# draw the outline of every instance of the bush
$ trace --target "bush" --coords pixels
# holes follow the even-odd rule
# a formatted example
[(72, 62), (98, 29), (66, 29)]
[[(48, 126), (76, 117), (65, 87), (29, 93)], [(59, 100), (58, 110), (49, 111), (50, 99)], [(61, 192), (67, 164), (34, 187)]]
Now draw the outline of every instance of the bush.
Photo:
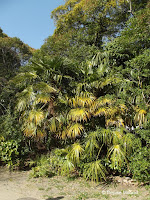
[(139, 148), (133, 155), (131, 158), (130, 168), (133, 175), (133, 179), (134, 178), (140, 182), (148, 183), (150, 179), (150, 164), (149, 159), (150, 153), (150, 149), (146, 148), (148, 147), (142, 147), (144, 148)]
[(18, 149), (18, 145), (17, 141), (13, 140), (8, 141), (4, 141), (2, 138), (0, 141), (0, 160), (6, 164), (8, 165), (8, 167), (15, 165), (17, 165), (17, 159), (19, 154)]
[(30, 176), (35, 178), (38, 177), (50, 177), (54, 175), (54, 173), (52, 171), (50, 163), (50, 159), (49, 155), (45, 156), (41, 156), (41, 157), (36, 159), (35, 163), (36, 167), (33, 167), (31, 172), (30, 175)]

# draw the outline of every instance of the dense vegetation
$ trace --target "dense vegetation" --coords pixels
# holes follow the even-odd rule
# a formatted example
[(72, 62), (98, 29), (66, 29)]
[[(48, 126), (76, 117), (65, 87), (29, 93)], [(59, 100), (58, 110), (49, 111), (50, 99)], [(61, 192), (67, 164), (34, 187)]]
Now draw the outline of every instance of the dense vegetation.
[(70, 176), (80, 176), (95, 181), (106, 180), (107, 176), (117, 174), (133, 177), (139, 181), (147, 183), (150, 177), (149, 149), (150, 141), (150, 47), (150, 2), (146, 0), (119, 1), (109, 0), (67, 0), (64, 4), (55, 9), (51, 15), (57, 25), (54, 34), (48, 38), (39, 50), (34, 50), (24, 44), (17, 38), (10, 38), (0, 30), (0, 89), (1, 93), (0, 110), (1, 115), (0, 136), (0, 158), (1, 164), (6, 164), (13, 167), (33, 166), (33, 176), (60, 174)]

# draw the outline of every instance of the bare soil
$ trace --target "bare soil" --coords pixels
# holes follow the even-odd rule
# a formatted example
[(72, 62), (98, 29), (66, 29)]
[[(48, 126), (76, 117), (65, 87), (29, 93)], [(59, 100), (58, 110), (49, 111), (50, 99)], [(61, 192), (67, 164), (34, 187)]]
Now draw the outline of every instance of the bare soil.
[(61, 200), (59, 199), (66, 200), (86, 200), (84, 199), (93, 200), (106, 200), (104, 199), (113, 200), (150, 200), (149, 196), (149, 192), (147, 188), (143, 186), (142, 187), (134, 186), (127, 186), (120, 183), (114, 183), (114, 182), (107, 184), (98, 184), (83, 180), (82, 178), (75, 179), (75, 180), (64, 177), (57, 176), (50, 178), (29, 178), (30, 171), (26, 172), (27, 171), (21, 172), (10, 172), (4, 168), (0, 168), (0, 200)]

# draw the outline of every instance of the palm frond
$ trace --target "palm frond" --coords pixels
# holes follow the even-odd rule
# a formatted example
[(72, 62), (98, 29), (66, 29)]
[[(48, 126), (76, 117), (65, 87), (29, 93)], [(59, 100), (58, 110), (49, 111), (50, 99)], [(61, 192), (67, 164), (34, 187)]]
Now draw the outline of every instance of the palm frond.
[(121, 129), (117, 129), (113, 131), (112, 134), (112, 140), (114, 145), (120, 143), (120, 140), (121, 142), (124, 135), (122, 130)]
[(29, 113), (28, 121), (31, 122), (35, 123), (36, 127), (38, 125), (41, 125), (42, 120), (43, 121), (45, 117), (43, 111), (39, 110), (31, 110)]
[(35, 105), (40, 103), (44, 103), (45, 104), (49, 102), (50, 100), (50, 96), (48, 94), (42, 93), (41, 94), (37, 94), (35, 101), (34, 100)]
[(91, 116), (87, 109), (83, 108), (77, 108), (75, 109), (71, 109), (69, 113), (68, 114), (68, 119), (76, 122), (78, 121), (82, 122), (80, 121), (87, 121)]
[(94, 116), (100, 116), (108, 114), (107, 113), (107, 109), (103, 107), (99, 108), (94, 114)]
[(69, 127), (68, 126), (67, 136), (70, 138), (75, 138), (80, 135), (81, 135), (81, 134), (84, 130), (84, 128), (81, 124), (77, 123), (74, 124)]
[(95, 131), (96, 132), (92, 132), (88, 135), (85, 148), (85, 151), (87, 155), (88, 156), (92, 157), (94, 155), (94, 151), (95, 149), (99, 149), (98, 136), (97, 132)]
[(100, 129), (99, 134), (100, 139), (104, 145), (105, 144), (110, 145), (112, 141), (112, 130), (108, 129)]
[(147, 119), (146, 118), (146, 114), (147, 114), (146, 110), (142, 109), (138, 109), (140, 108), (136, 109), (136, 113), (134, 119), (136, 124), (137, 122), (139, 126), (142, 126), (142, 124), (146, 123)]
[(102, 179), (106, 180), (106, 174), (107, 172), (105, 167), (101, 164), (101, 160), (98, 160), (85, 164), (83, 175), (84, 178), (88, 180), (88, 179), (94, 181), (98, 182), (98, 181)]
[(18, 111), (22, 111), (26, 109), (27, 107), (31, 106), (31, 105), (35, 99), (35, 93), (34, 93), (32, 85), (30, 86), (25, 89), (19, 94), (18, 93), (18, 98), (17, 109)]
[(25, 128), (23, 130), (24, 134), (28, 137), (36, 136), (37, 131), (36, 133), (37, 129), (37, 128), (34, 123), (25, 123), (24, 126)]
[(46, 135), (46, 133), (44, 131), (37, 129), (36, 137), (38, 140), (43, 139)]
[(120, 117), (118, 116), (113, 118), (107, 119), (106, 120), (106, 126), (109, 127), (107, 126), (111, 126), (115, 125), (117, 127), (124, 127), (124, 120)]
[(117, 107), (113, 106), (114, 107), (106, 107), (106, 116), (114, 117), (118, 112), (119, 112)]
[(78, 143), (74, 143), (72, 146), (72, 148), (69, 154), (67, 155), (69, 159), (73, 161), (75, 163), (79, 163), (80, 157), (84, 151), (84, 150), (80, 143), (76, 142)]
[(16, 84), (22, 84), (22, 82), (26, 81), (30, 81), (30, 80), (38, 78), (37, 77), (37, 75), (35, 71), (31, 72), (20, 73), (13, 78), (12, 82)]
[(52, 132), (56, 132), (57, 130), (57, 121), (55, 117), (53, 117), (48, 121), (50, 125), (49, 126), (50, 131)]
[(118, 143), (116, 146), (116, 144), (114, 145), (109, 149), (108, 153), (108, 157), (110, 157), (111, 154), (111, 157), (112, 167), (115, 169), (122, 166), (122, 162), (123, 164), (124, 160), (127, 164), (126, 154)]
[(122, 139), (122, 142), (125, 152), (129, 155), (132, 153), (135, 147), (134, 146), (134, 141), (136, 140), (137, 143), (139, 147), (141, 146), (141, 142), (140, 139), (135, 138), (135, 136), (133, 134), (129, 133), (128, 133), (124, 135)]
[(90, 110), (94, 112), (94, 110), (95, 112), (98, 108), (103, 107), (107, 105), (112, 105), (113, 103), (113, 101), (111, 99), (107, 98), (99, 98), (95, 100), (95, 102), (94, 100), (92, 105), (90, 109)]
[(55, 88), (50, 85), (46, 84), (48, 83), (42, 82), (40, 82), (35, 85), (34, 86), (35, 90), (40, 91), (44, 93), (56, 93), (57, 91)]
[(61, 171), (61, 175), (67, 175), (68, 176), (75, 171), (75, 167), (73, 163), (68, 159), (66, 158), (67, 159), (63, 160), (60, 171)]
[(80, 93), (80, 95), (75, 97), (76, 98), (73, 98), (69, 100), (69, 104), (74, 107), (81, 106), (82, 107), (86, 107), (84, 106), (88, 107), (91, 106), (93, 102), (96, 98), (90, 93), (84, 92), (85, 93)]
[(26, 99), (22, 98), (21, 100), (20, 98), (17, 104), (17, 106), (16, 106), (18, 111), (22, 111), (26, 109), (27, 103)]

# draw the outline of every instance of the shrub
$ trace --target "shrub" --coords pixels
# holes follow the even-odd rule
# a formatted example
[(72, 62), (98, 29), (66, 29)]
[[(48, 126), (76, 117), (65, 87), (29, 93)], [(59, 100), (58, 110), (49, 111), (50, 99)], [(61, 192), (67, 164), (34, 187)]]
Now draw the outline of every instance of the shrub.
[(4, 139), (1, 139), (0, 142), (0, 160), (6, 164), (9, 166), (7, 167), (10, 167), (17, 164), (17, 159), (19, 154), (18, 149), (18, 145), (17, 141), (13, 140), (8, 141), (4, 141)]
[(140, 182), (148, 183), (148, 182), (150, 179), (150, 166), (149, 159), (150, 153), (150, 149), (146, 148), (148, 147), (142, 147), (144, 148), (139, 148), (133, 155), (130, 160), (131, 160), (130, 167), (131, 171), (133, 175), (133, 179), (134, 178)]

